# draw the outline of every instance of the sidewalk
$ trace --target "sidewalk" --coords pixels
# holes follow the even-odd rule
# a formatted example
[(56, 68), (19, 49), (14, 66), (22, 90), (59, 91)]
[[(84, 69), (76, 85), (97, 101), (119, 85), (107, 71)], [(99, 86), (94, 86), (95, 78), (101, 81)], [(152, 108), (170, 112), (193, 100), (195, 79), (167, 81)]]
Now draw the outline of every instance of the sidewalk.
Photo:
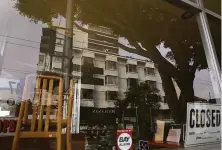
[(182, 148), (174, 148), (176, 149), (169, 148), (157, 149), (160, 150), (221, 150), (222, 145), (220, 144), (214, 144), (210, 145), (198, 146), (194, 147)]

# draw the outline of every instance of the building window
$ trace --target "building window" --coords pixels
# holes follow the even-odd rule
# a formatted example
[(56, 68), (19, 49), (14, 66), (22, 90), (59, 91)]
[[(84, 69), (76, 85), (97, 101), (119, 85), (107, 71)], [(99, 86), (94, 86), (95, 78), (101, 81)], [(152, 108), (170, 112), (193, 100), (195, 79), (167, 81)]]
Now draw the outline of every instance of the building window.
[(104, 79), (97, 78), (93, 78), (94, 82), (94, 85), (104, 85)]
[(130, 64), (128, 65), (127, 66), (127, 72), (129, 72), (136, 73), (137, 72), (137, 68), (136, 65), (132, 65)]
[(53, 68), (54, 72), (58, 73), (62, 73), (62, 69), (60, 68)]
[(39, 63), (41, 66), (44, 62), (44, 57), (45, 59), (44, 55), (39, 55)]
[(155, 71), (154, 68), (153, 68), (148, 67), (144, 68), (145, 75), (155, 75)]
[(53, 57), (54, 61), (55, 62), (62, 62), (62, 57), (53, 56), (55, 57)]
[(63, 52), (56, 52), (55, 50), (54, 54), (55, 56), (59, 56), (62, 57), (63, 56)]
[(82, 98), (85, 99), (93, 99), (93, 90), (91, 89), (82, 89)]
[(93, 85), (94, 83), (94, 82), (93, 78), (85, 75), (83, 75), (81, 79), (81, 84), (89, 84)]
[(133, 86), (137, 85), (138, 81), (137, 79), (129, 78), (127, 80), (127, 87), (129, 88)]
[(117, 92), (115, 91), (107, 91), (106, 94), (106, 100), (117, 100)]
[(73, 71), (80, 72), (80, 65), (74, 64), (73, 65)]
[(156, 88), (156, 81), (147, 80), (146, 83), (150, 86), (154, 88)]
[(113, 61), (106, 61), (106, 69), (111, 70), (116, 70), (117, 68), (117, 63)]
[(56, 40), (56, 44), (59, 45), (63, 45), (64, 43), (64, 39), (60, 38), (57, 38)]
[(93, 65), (93, 58), (89, 57), (83, 57), (83, 64), (86, 65), (91, 65), (89, 66)]
[(112, 85), (116, 85), (117, 83), (117, 77), (115, 76), (106, 76), (106, 84)]

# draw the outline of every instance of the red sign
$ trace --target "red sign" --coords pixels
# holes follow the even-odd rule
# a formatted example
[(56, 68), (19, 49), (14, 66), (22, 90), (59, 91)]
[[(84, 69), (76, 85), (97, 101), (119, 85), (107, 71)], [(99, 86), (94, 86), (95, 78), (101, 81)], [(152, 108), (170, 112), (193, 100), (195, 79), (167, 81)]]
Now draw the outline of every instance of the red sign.
[(14, 117), (13, 119), (9, 118), (10, 119), (5, 118), (1, 119), (0, 117), (0, 136), (5, 136), (14, 134), (16, 127), (17, 121)]
[(132, 130), (117, 130), (117, 150), (133, 150), (133, 146), (132, 135)]

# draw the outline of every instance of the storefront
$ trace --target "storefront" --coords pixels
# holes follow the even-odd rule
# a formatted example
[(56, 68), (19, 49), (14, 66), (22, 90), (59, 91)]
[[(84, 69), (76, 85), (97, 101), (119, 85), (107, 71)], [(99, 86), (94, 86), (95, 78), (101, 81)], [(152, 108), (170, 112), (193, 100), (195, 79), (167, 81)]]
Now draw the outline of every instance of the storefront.
[[(152, 134), (150, 141), (155, 142), (153, 136), (156, 129), (152, 125), (159, 121), (161, 133), (156, 138), (165, 142), (169, 133), (178, 133), (176, 129), (171, 131), (168, 126), (166, 131), (162, 124), (170, 122), (182, 130), (187, 122), (187, 105), (195, 102), (208, 103), (215, 99), (217, 107), (221, 108), (221, 0), (149, 0), (145, 1), (101, 0), (92, 1), (88, 0), (79, 1), (71, 0), (64, 1), (42, 0), (32, 1), (12, 0), (0, 0), (0, 138), (8, 138), (14, 139), (21, 100), (30, 101), (30, 107), (25, 111), (37, 119), (52, 123), (62, 121), (56, 126), (61, 129), (65, 119), (67, 124), (71, 124), (71, 134), (82, 134), (81, 139), (89, 150), (90, 145), (96, 147), (112, 147), (116, 142), (116, 129), (121, 128), (133, 130), (133, 144), (138, 145), (139, 140), (147, 140), (146, 133)], [(32, 117), (24, 119), (20, 125), (28, 124), (31, 131)], [(29, 81), (30, 86), (25, 86), (25, 79), (33, 75), (33, 79)], [(38, 130), (46, 133), (47, 129), (42, 130), (44, 124), (40, 121)], [(184, 131), (180, 138), (184, 146), (186, 131)], [(62, 129), (58, 132), (59, 136), (70, 130)], [(44, 79), (36, 81), (37, 75), (44, 75)], [(142, 83), (146, 83), (147, 89), (139, 87)], [(128, 92), (131, 87), (138, 87), (135, 91)], [(44, 99), (44, 104), (39, 101), (35, 103), (35, 99)], [(33, 122), (32, 132), (37, 131), (36, 127)], [(204, 105), (206, 111), (212, 106)], [(32, 113), (34, 109), (34, 104), (37, 108), (36, 113)], [(157, 102), (159, 106), (151, 109)], [(61, 112), (51, 110), (60, 108)], [(135, 97), (136, 93), (140, 93), (139, 98)], [(67, 109), (73, 104), (73, 109)], [(120, 100), (124, 103), (116, 104)], [(125, 126), (118, 126), (122, 122)], [(199, 130), (192, 129), (192, 133)], [(218, 127), (216, 132), (221, 132)], [(123, 113), (118, 112), (121, 108)], [(71, 121), (67, 119), (70, 115)], [(72, 20), (73, 12), (75, 16)], [(0, 139), (0, 149), (2, 144)], [(143, 116), (144, 120), (140, 120)]]

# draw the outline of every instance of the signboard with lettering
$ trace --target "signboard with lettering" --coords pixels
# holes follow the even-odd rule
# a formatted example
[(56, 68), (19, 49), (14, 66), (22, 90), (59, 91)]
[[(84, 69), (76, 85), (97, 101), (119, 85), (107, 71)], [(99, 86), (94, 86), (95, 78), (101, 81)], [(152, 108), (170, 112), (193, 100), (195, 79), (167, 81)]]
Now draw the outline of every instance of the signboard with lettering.
[(185, 145), (186, 147), (199, 145), (202, 144), (216, 143), (221, 141), (221, 105), (212, 104), (194, 103), (188, 103), (187, 106), (187, 117), (186, 134)]
[(115, 114), (116, 113), (116, 109), (104, 108), (93, 108), (92, 111), (92, 113), (97, 114)]
[(133, 150), (133, 146), (132, 135), (132, 130), (117, 130), (117, 150)]
[(0, 137), (5, 136), (13, 136), (15, 132), (17, 120), (17, 118), (0, 118)]

